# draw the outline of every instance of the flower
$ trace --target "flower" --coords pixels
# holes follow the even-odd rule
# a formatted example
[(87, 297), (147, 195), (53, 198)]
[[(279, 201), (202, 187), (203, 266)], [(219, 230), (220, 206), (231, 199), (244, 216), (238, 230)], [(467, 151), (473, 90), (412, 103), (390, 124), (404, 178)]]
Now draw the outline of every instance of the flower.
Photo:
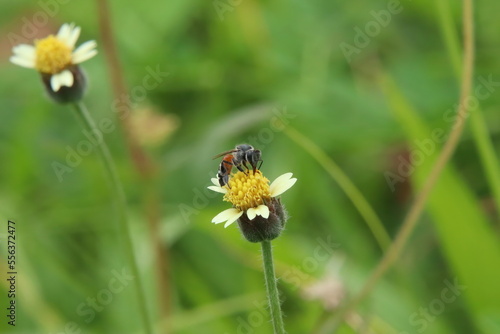
[(17, 65), (28, 68), (33, 68), (42, 74), (42, 77), (48, 81), (53, 92), (57, 92), (63, 87), (72, 87), (79, 78), (75, 69), (76, 65), (91, 58), (97, 54), (96, 48), (97, 44), (94, 40), (88, 41), (82, 44), (75, 50), (75, 45), (80, 33), (81, 29), (73, 24), (66, 24), (61, 26), (56, 36), (52, 35), (39, 40), (35, 40), (34, 45), (21, 44), (14, 47), (13, 50), (14, 55), (10, 57), (10, 61)]
[(236, 221), (238, 221), (240, 228), (245, 236), (249, 241), (256, 242), (264, 240), (271, 240), (278, 236), (283, 228), (287, 217), (285, 209), (277, 197), (292, 187), (297, 180), (292, 173), (287, 173), (280, 176), (269, 185), (269, 181), (259, 170), (243, 172), (239, 171), (231, 177), (227, 185), (220, 186), (217, 178), (210, 179), (214, 185), (208, 187), (210, 190), (225, 194), (223, 200), (231, 203), (233, 207), (221, 212), (212, 219), (213, 223), (217, 224), (225, 222), (224, 227), (227, 227)]

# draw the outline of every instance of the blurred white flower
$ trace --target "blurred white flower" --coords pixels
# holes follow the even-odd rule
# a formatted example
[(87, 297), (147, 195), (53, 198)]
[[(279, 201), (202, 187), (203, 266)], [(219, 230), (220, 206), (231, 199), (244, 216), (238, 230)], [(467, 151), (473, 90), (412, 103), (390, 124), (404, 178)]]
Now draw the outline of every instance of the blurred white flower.
[(79, 37), (81, 29), (73, 24), (64, 23), (61, 27), (56, 36), (52, 35), (40, 40), (35, 40), (34, 45), (22, 44), (13, 47), (13, 51), (14, 55), (10, 57), (10, 61), (15, 64), (23, 67), (35, 69), (42, 74), (51, 75), (50, 80), (51, 89), (56, 93), (63, 86), (72, 87), (75, 79), (73, 73), (68, 69), (73, 65), (78, 64), (91, 58), (97, 54), (96, 45), (95, 40), (87, 41), (74, 50), (76, 42)]

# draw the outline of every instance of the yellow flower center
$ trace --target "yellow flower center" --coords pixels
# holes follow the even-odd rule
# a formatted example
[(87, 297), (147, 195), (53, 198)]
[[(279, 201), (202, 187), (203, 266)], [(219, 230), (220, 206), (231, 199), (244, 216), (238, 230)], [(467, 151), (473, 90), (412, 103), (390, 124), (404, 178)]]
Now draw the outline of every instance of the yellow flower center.
[(72, 50), (64, 43), (56, 37), (50, 34), (47, 38), (35, 41), (36, 53), (36, 61), (35, 66), (38, 71), (43, 73), (54, 74), (59, 73), (69, 65), (71, 64), (71, 54)]
[(227, 192), (224, 196), (224, 201), (232, 203), (234, 207), (242, 211), (246, 211), (250, 208), (254, 208), (264, 203), (264, 201), (271, 198), (270, 192), (269, 181), (266, 177), (263, 176), (261, 172), (257, 170), (255, 173), (251, 170), (246, 173), (240, 171), (231, 177), (228, 183), (229, 187), (226, 186)]

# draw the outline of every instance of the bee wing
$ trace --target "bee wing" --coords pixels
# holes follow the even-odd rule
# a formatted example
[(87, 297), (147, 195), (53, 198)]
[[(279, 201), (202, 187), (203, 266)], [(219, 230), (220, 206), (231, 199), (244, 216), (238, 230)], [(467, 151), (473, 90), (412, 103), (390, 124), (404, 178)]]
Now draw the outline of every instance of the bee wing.
[(211, 159), (216, 159), (220, 157), (224, 156), (231, 153), (237, 152), (239, 150), (234, 149), (232, 150), (226, 151), (219, 154), (218, 154)]

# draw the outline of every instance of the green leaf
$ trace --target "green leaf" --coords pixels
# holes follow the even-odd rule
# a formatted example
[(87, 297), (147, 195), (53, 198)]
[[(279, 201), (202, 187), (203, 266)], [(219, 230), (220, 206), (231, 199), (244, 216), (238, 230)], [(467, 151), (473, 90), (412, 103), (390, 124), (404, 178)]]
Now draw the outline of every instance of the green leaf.
[[(499, 241), (491, 227), (484, 213), (479, 206), (475, 195), (462, 180), (454, 167), (449, 163), (443, 171), (427, 203), (427, 210), (430, 215), (438, 233), (443, 249), (444, 255), (456, 276), (458, 284), (465, 286), (464, 297), (478, 327), (485, 322), (484, 318), (494, 319), (500, 312), (500, 290), (498, 286), (500, 279), (500, 252)], [(387, 77), (382, 80), (382, 85), (392, 111), (395, 117), (405, 130), (409, 142), (413, 144), (411, 153), (421, 151), (423, 157), (415, 167), (412, 177), (417, 187), (421, 187), (426, 179), (440, 152), (439, 144), (432, 137), (432, 131), (428, 129), (416, 112), (407, 101), (391, 78)], [(426, 141), (428, 145), (426, 151), (414, 143)]]

